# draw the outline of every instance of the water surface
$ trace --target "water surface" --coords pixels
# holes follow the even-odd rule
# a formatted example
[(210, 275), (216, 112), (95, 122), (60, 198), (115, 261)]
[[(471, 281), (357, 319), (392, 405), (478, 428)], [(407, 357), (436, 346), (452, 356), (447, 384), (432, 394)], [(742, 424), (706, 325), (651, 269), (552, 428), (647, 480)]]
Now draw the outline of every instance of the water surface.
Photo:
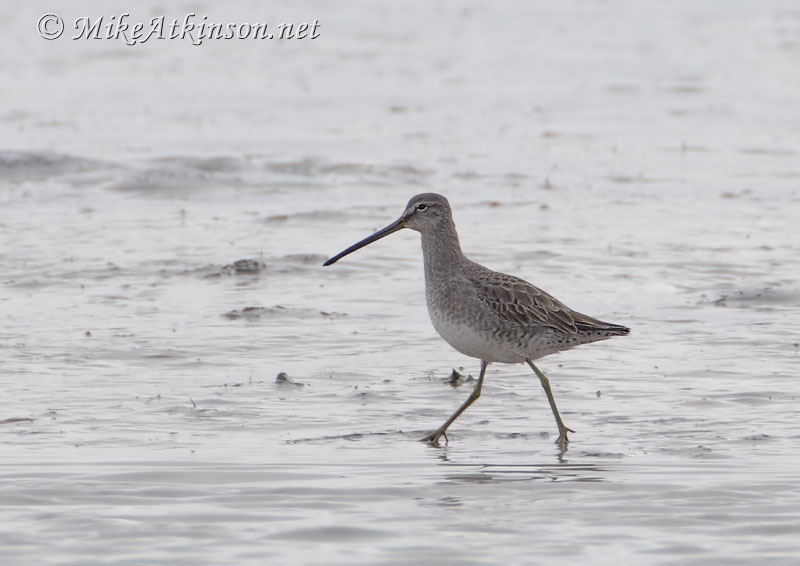
[[(395, 7), (364, 2), (278, 5), (269, 12), (249, 1), (225, 9), (200, 2), (189, 7), (224, 21), (321, 19), (320, 40), (285, 44), (160, 42), (131, 48), (114, 42), (43, 41), (32, 31), (41, 8), (20, 2), (7, 11), (0, 93), (0, 230), (2, 234), (0, 468), (0, 555), (7, 564), (764, 564), (796, 564), (800, 554), (799, 422), (800, 302), (797, 219), (800, 214), (798, 126), (800, 19), (790, 2), (631, 6), (624, 2), (439, 6), (421, 2)], [(323, 270), (323, 260), (394, 219), (411, 195), (431, 189), (449, 196), (466, 254), (491, 268), (522, 276), (582, 312), (632, 327), (631, 335), (542, 359), (567, 425), (576, 430), (566, 454), (555, 447), (556, 428), (537, 379), (523, 366), (491, 365), (481, 399), (452, 426), (449, 445), (436, 449), (417, 442), (464, 401), (473, 382), (449, 385), (452, 369), (475, 377), (479, 364), (450, 349), (432, 330), (425, 308), (418, 234), (402, 231)], [(58, 8), (65, 19), (108, 13), (106, 4), (81, 2)], [(167, 8), (145, 2), (132, 17), (149, 18)]]

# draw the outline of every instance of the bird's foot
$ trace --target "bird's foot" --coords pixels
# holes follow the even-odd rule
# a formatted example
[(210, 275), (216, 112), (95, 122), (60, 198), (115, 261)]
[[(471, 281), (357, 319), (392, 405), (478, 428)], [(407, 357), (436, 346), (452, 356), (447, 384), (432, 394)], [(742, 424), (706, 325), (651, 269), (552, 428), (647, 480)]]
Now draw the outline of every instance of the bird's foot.
[(560, 433), (555, 443), (557, 444), (562, 451), (566, 451), (569, 441), (567, 434), (569, 432), (574, 433), (575, 431), (565, 426), (559, 430)]
[(443, 436), (445, 440), (445, 444), (449, 443), (446, 433), (444, 429), (440, 429), (420, 439), (421, 442), (425, 442), (432, 446), (437, 447), (439, 446), (439, 439)]

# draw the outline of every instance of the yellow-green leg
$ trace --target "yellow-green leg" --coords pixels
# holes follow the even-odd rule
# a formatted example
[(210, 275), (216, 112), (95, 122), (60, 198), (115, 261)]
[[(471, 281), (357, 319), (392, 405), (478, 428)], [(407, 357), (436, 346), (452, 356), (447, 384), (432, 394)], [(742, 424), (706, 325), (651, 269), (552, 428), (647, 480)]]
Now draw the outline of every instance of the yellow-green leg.
[(481, 365), (480, 374), (475, 387), (470, 395), (467, 399), (449, 419), (437, 430), (421, 439), (421, 441), (426, 442), (437, 447), (440, 437), (444, 436), (447, 443), (446, 430), (473, 402), (479, 398), (488, 362), (482, 360)]
[(572, 430), (565, 426), (561, 418), (551, 391), (549, 380), (533, 363), (530, 358), (525, 360), (538, 377), (546, 393), (551, 409), (556, 421), (559, 432), (559, 436), (556, 442), (560, 447), (565, 448), (568, 442), (567, 432), (575, 432)]

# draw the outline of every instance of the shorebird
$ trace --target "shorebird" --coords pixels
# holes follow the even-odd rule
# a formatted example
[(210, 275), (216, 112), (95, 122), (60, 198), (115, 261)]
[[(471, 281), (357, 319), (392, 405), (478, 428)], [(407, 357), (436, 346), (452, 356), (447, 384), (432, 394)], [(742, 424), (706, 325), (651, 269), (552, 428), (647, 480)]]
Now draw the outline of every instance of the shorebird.
[(434, 328), (456, 351), (481, 360), (480, 373), (473, 391), (462, 405), (436, 430), (420, 440), (437, 446), (442, 435), (447, 442), (446, 430), (480, 395), (488, 363), (526, 363), (538, 377), (545, 392), (559, 431), (556, 443), (564, 450), (568, 442), (567, 432), (575, 432), (565, 426), (557, 408), (548, 379), (532, 361), (576, 346), (630, 333), (628, 327), (608, 323), (572, 310), (548, 293), (517, 277), (493, 271), (466, 258), (462, 252), (449, 203), (444, 196), (434, 193), (423, 193), (411, 198), (401, 216), (392, 223), (327, 260), (323, 265), (328, 266), (349, 254), (405, 227), (421, 233), (427, 306)]

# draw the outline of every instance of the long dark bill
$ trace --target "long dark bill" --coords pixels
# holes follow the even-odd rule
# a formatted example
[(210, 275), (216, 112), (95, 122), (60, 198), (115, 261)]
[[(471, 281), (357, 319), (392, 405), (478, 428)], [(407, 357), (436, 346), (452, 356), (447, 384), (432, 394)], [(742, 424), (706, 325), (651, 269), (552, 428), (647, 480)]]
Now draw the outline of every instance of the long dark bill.
[(369, 244), (378, 240), (403, 228), (403, 218), (401, 218), (364, 239), (349, 247), (335, 256), (329, 259), (323, 263), (323, 266), (328, 266), (336, 262), (343, 257)]

